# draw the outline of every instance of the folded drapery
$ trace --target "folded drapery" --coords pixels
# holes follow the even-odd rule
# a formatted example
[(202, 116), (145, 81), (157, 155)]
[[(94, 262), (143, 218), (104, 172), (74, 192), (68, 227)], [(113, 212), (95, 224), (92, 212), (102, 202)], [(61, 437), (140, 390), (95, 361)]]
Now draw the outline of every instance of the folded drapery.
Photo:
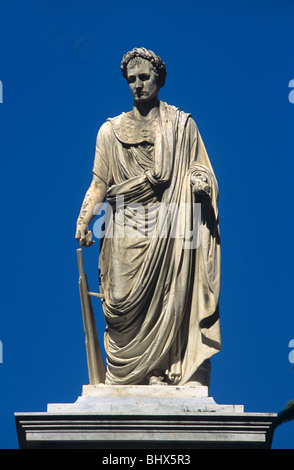
[[(220, 239), (217, 207), (218, 187), (207, 153), (196, 125), (191, 116), (160, 101), (159, 116), (156, 121), (154, 146), (144, 142), (124, 143), (118, 134), (120, 116), (107, 121), (98, 132), (95, 161), (93, 171), (107, 186), (107, 199), (113, 210), (113, 236), (102, 238), (99, 262), (100, 276), (100, 289), (105, 295), (103, 306), (107, 326), (105, 334), (105, 347), (107, 355), (106, 384), (143, 384), (154, 370), (161, 370), (170, 384), (186, 384), (203, 362), (221, 349), (221, 341), (218, 306), (220, 290)], [(210, 196), (195, 196), (192, 190), (191, 177), (197, 173), (205, 175), (210, 185)], [(194, 211), (195, 203), (201, 203), (201, 218), (195, 222)], [(167, 216), (160, 217), (162, 209)], [(175, 233), (175, 221), (179, 224)]]

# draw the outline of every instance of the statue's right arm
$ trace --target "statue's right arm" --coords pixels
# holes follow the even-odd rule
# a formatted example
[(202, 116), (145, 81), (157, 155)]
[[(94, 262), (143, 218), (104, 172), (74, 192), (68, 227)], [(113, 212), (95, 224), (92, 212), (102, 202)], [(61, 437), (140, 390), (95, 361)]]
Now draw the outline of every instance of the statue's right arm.
[(94, 243), (92, 240), (92, 234), (89, 228), (90, 223), (98, 212), (97, 209), (97, 205), (103, 204), (106, 198), (106, 194), (107, 188), (105, 184), (93, 173), (93, 178), (88, 190), (87, 191), (83, 201), (79, 216), (77, 220), (77, 224), (75, 237), (79, 242), (80, 246), (89, 247)]

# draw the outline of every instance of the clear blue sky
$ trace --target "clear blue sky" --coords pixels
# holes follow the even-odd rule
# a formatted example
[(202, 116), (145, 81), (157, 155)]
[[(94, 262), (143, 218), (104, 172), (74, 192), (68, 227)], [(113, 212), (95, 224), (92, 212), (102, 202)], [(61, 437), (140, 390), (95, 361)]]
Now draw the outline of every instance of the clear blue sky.
[[(3, 85), (3, 101), (0, 105), (1, 199), (1, 299), (0, 338), (3, 348), (3, 361), (0, 366), (0, 448), (18, 448), (13, 412), (46, 411), (47, 403), (73, 403), (81, 393), (82, 385), (88, 383), (84, 337), (79, 295), (76, 255), (77, 243), (74, 238), (76, 220), (84, 194), (90, 182), (97, 130), (107, 118), (131, 109), (132, 99), (119, 67), (123, 54), (136, 46), (143, 46), (158, 53), (167, 64), (167, 82), (160, 95), (161, 99), (192, 114), (202, 135), (220, 186), (220, 218), (222, 242), (222, 271), (221, 316), (223, 349), (212, 361), (211, 393), (218, 404), (243, 404), (247, 412), (279, 412), (294, 396), (294, 370), (289, 360), (289, 341), (294, 338), (293, 242), (294, 104), (289, 101), (289, 81), (294, 78), (294, 5), (292, 1), (230, 1), (164, 0), (143, 2), (133, 1), (1, 1), (0, 5), (0, 79)], [(98, 243), (83, 253), (91, 290), (97, 290)], [(294, 448), (294, 421), (277, 428), (272, 448)], [(103, 338), (104, 322), (99, 301), (95, 299), (94, 304), (101, 343)]]

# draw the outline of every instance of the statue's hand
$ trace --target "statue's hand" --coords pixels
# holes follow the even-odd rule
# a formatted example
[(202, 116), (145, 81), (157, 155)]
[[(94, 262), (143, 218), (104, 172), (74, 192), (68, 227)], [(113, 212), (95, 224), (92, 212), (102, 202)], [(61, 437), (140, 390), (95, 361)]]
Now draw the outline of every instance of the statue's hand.
[(195, 175), (191, 176), (192, 191), (197, 194), (201, 194), (210, 195), (211, 191), (210, 185), (207, 177), (204, 175), (200, 173), (196, 173)]
[(75, 237), (79, 242), (80, 246), (89, 247), (95, 242), (92, 239), (92, 233), (88, 228), (87, 224), (78, 222), (77, 225)]

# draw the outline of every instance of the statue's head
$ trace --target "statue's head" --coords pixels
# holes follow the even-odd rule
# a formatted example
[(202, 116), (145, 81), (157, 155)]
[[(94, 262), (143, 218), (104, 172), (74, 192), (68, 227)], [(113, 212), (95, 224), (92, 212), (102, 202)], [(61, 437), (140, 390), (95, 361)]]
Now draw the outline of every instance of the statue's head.
[(152, 69), (155, 74), (157, 78), (157, 83), (158, 89), (164, 86), (166, 77), (166, 69), (165, 64), (160, 57), (150, 50), (143, 48), (134, 48), (134, 49), (126, 53), (123, 57), (121, 64), (121, 70), (124, 77), (128, 80), (128, 76), (131, 69), (135, 68), (136, 66), (144, 64), (147, 60), (152, 67)]

